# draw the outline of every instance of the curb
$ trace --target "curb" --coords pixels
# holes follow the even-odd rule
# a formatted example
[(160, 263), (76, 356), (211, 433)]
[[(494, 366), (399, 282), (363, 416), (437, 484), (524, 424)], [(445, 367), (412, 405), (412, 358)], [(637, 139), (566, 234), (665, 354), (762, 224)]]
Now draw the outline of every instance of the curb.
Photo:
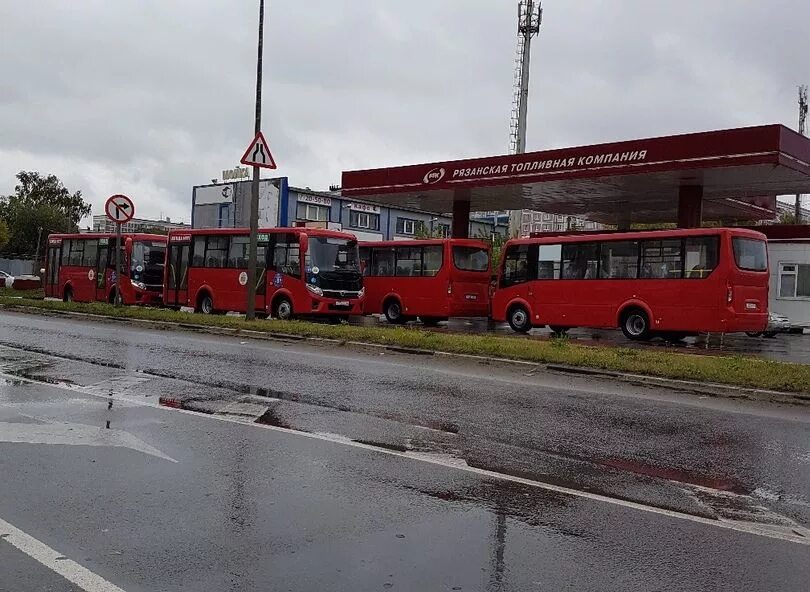
[(296, 335), (274, 332), (210, 326), (184, 322), (157, 321), (51, 309), (15, 305), (0, 305), (0, 308), (30, 314), (49, 315), (100, 320), (110, 322), (146, 326), (163, 329), (177, 329), (199, 333), (227, 336), (238, 336), (266, 341), (305, 342), (335, 345), (349, 345), (366, 349), (384, 350), (411, 355), (437, 356), (527, 367), (565, 374), (617, 380), (639, 386), (652, 386), (704, 396), (782, 403), (791, 405), (810, 406), (810, 393), (796, 393), (713, 383), (706, 383), (680, 379), (675, 379), (550, 363), (545, 364), (536, 362), (406, 347), (357, 341)]

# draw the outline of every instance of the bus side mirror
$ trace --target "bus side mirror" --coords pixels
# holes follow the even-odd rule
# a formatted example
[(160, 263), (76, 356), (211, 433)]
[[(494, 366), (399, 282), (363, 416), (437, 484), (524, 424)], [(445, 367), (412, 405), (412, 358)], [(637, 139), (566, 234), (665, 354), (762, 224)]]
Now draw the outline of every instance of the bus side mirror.
[(308, 250), (308, 236), (306, 233), (300, 233), (299, 238), (300, 249), (301, 255), (305, 255)]

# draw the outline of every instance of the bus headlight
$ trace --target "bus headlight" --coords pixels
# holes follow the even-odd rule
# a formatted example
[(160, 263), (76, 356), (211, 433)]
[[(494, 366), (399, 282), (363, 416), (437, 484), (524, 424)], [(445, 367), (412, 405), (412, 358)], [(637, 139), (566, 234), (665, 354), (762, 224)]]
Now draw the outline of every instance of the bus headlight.
[(146, 289), (146, 285), (142, 282), (131, 280), (131, 282), (134, 287), (145, 291)]
[(323, 296), (323, 291), (320, 287), (310, 284), (306, 284), (307, 289), (314, 294), (318, 296)]

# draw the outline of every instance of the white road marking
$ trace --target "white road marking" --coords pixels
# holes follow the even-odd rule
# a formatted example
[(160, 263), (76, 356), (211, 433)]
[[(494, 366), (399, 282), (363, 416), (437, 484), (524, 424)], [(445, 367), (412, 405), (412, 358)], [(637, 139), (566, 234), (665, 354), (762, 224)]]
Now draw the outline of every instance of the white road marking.
[(0, 422), (0, 442), (37, 444), (109, 447), (123, 447), (160, 458), (175, 463), (179, 462), (125, 431), (72, 423), (54, 423), (50, 422), (43, 424)]
[(4, 541), (80, 588), (87, 592), (125, 592), (124, 590), (94, 573), (35, 538), (0, 518), (0, 541)]
[[(192, 415), (198, 418), (213, 420), (270, 430), (300, 437), (328, 442), (390, 456), (394, 456), (445, 468), (461, 471), (497, 480), (515, 483), (535, 488), (625, 508), (668, 517), (722, 529), (803, 545), (810, 546), (810, 529), (798, 525), (791, 527), (730, 520), (721, 518), (715, 519), (657, 507), (603, 495), (470, 466), (462, 459), (451, 460), (441, 456), (429, 456), (414, 452), (402, 452), (353, 441), (344, 436), (327, 433), (310, 433), (282, 427), (256, 423), (246, 424), (242, 421), (225, 416), (204, 414), (194, 411), (162, 406), (152, 403), (115, 396), (113, 398), (166, 411)], [(66, 384), (51, 384), (31, 379), (17, 377), (0, 372), (1, 376), (55, 388), (82, 393), (90, 396), (108, 399), (108, 396), (85, 391), (81, 386)]]

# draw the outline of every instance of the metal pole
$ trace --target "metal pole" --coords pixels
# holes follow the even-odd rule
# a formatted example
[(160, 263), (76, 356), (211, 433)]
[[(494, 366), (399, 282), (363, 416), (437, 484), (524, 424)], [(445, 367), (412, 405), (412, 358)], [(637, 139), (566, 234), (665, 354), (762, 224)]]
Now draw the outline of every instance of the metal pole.
[(39, 275), (39, 257), (41, 238), (43, 227), (38, 227), (38, 236), (36, 248), (35, 253), (35, 259), (33, 264), (32, 275)]
[[(799, 112), (798, 131), (801, 135), (805, 135), (805, 128), (808, 111), (807, 92), (807, 86), (799, 86), (799, 97), (798, 101), (799, 107)], [(802, 217), (802, 205), (801, 194), (797, 193), (795, 197), (795, 201), (794, 224), (800, 224), (803, 222)]]
[(122, 299), (121, 298), (121, 256), (121, 224), (117, 222), (116, 227), (116, 286), (114, 303), (115, 307), (120, 307)]
[[(254, 165), (251, 192), (250, 219), (250, 231), (248, 265), (248, 281), (246, 317), (249, 321), (255, 319), (255, 310), (257, 266), (258, 223), (260, 168)], [(256, 84), (255, 119), (255, 128), (254, 133), (258, 134), (261, 130), (261, 107), (263, 40), (264, 0), (260, 0), (259, 9), (259, 19)]]

